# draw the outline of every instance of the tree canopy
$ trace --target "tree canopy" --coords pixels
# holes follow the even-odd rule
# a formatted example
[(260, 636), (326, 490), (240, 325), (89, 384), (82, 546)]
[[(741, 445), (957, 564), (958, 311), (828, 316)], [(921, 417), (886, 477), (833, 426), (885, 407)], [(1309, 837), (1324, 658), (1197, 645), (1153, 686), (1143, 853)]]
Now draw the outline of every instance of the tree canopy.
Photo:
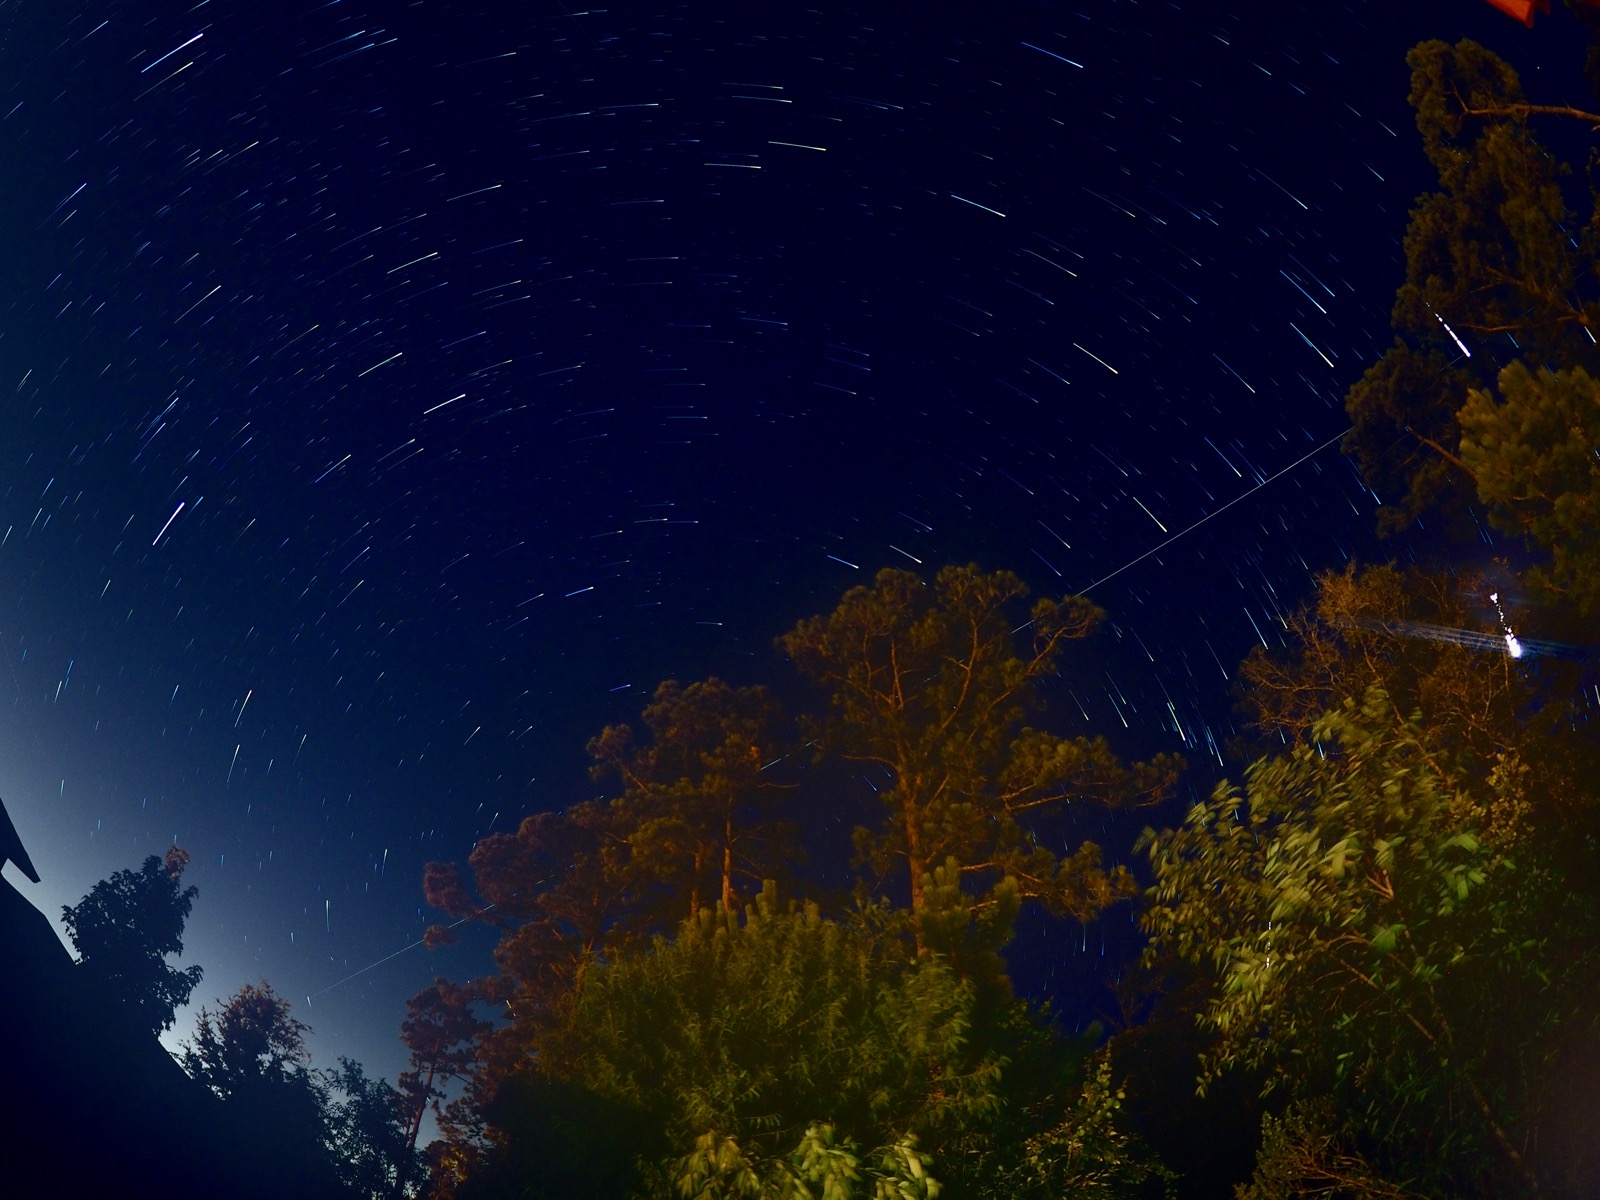
[(181, 970), (166, 963), (166, 957), (183, 953), (182, 931), (199, 891), (195, 886), (182, 887), (181, 878), (190, 856), (175, 845), (162, 858), (148, 856), (137, 871), (121, 870), (95, 885), (77, 906), (63, 906), (62, 919), (78, 953), (80, 967), (93, 986), (102, 991), (135, 1026), (156, 1033), (172, 1028), (175, 1010), (187, 1003), (203, 972), (197, 964)]
[(1552, 1034), (1574, 1010), (1594, 964), (1592, 914), (1580, 902), (1559, 903), (1553, 873), (1530, 848), (1496, 844), (1481, 832), (1505, 797), (1503, 784), (1471, 792), (1383, 691), (1374, 689), (1317, 720), (1309, 743), (1251, 765), (1243, 792), (1224, 783), (1174, 831), (1145, 834), (1155, 881), (1142, 924), (1151, 937), (1151, 955), (1168, 952), (1215, 972), (1217, 982), (1199, 1017), (1216, 1037), (1204, 1060), (1202, 1085), (1235, 1066), (1264, 1070), (1267, 1085), (1305, 1103), (1325, 1096), (1335, 1102), (1348, 1156), (1364, 1146), (1381, 1174), (1449, 1192), (1487, 1186), (1489, 1194), (1536, 1194), (1540, 1183), (1528, 1150), (1542, 1088), (1551, 1077)]
[(849, 589), (833, 612), (806, 619), (777, 642), (802, 673), (823, 687), (830, 707), (825, 744), (847, 761), (877, 772), (883, 821), (856, 830), (859, 858), (882, 877), (896, 864), (902, 869), (919, 948), (927, 942), (921, 924), (931, 871), (951, 858), (985, 892), (1004, 879), (1054, 912), (1085, 919), (1133, 891), (1125, 869), (1103, 866), (1099, 846), (1085, 841), (1069, 856), (1059, 856), (1029, 836), (1027, 820), (1076, 803), (1155, 803), (1171, 786), (1181, 763), (1169, 755), (1127, 768), (1101, 737), (1065, 737), (1023, 723), (1040, 708), (1039, 684), (1056, 673), (1068, 644), (1090, 635), (1103, 612), (1083, 597), (1040, 598), (1026, 608), (1027, 585), (1010, 573), (951, 566), (941, 570), (931, 586), (912, 573), (885, 568), (871, 585)]
[(1346, 406), (1354, 426), (1345, 443), (1384, 500), (1379, 528), (1393, 533), (1428, 515), (1460, 522), (1473, 504), (1484, 506), (1498, 527), (1525, 540), (1545, 561), (1530, 574), (1530, 581), (1588, 614), (1600, 603), (1600, 568), (1592, 534), (1600, 469), (1595, 466), (1600, 424), (1591, 378), (1600, 370), (1600, 196), (1590, 179), (1587, 212), (1573, 212), (1569, 192), (1574, 174), (1532, 131), (1534, 118), (1600, 124), (1600, 116), (1569, 106), (1529, 103), (1517, 73), (1497, 55), (1468, 39), (1451, 46), (1435, 39), (1411, 50), (1411, 100), (1426, 155), (1438, 174), (1440, 189), (1419, 198), (1405, 236), (1406, 273), (1391, 314), (1398, 340), (1348, 393)]

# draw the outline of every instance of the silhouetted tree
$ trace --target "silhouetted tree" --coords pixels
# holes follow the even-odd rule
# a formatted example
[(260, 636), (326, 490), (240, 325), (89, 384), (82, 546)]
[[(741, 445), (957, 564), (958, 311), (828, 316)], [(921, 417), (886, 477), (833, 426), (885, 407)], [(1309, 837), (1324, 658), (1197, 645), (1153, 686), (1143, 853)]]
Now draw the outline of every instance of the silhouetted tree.
[(334, 1157), (329, 1146), (330, 1081), (312, 1068), (304, 1039), (310, 1027), (292, 1016), (290, 1003), (264, 982), (245, 985), (216, 1012), (201, 1008), (193, 1038), (183, 1043), (180, 1061), (187, 1072), (223, 1100), (234, 1124), (260, 1152), (269, 1151), (272, 1168), (300, 1178), (312, 1192), (337, 1187)]
[(405, 1187), (418, 1164), (413, 1156), (424, 1116), (431, 1104), (443, 1128), (461, 1143), (476, 1126), (471, 1106), (480, 1098), (474, 1093), (448, 1113), (439, 1106), (447, 1094), (445, 1084), (451, 1081), (473, 1082), (483, 1040), (494, 1026), (476, 1016), (472, 1006), (482, 997), (482, 990), (436, 977), (435, 983), (407, 999), (407, 1017), (402, 1021), (401, 1036), (410, 1053), (410, 1068), (400, 1075), (400, 1090), (405, 1097), (407, 1116), (405, 1174), (397, 1183), (397, 1191)]
[(182, 955), (182, 931), (199, 889), (181, 886), (181, 876), (190, 859), (186, 852), (174, 845), (162, 860), (150, 855), (137, 871), (123, 870), (96, 884), (77, 906), (63, 906), (62, 918), (79, 956), (80, 968), (92, 986), (112, 1001), (134, 1026), (157, 1034), (173, 1026), (175, 1009), (187, 1003), (203, 972), (198, 965), (180, 970), (165, 963), (168, 955)]
[(368, 1078), (359, 1063), (342, 1056), (338, 1071), (331, 1075), (332, 1100), (327, 1109), (331, 1141), (338, 1177), (352, 1195), (378, 1200), (404, 1195), (407, 1182), (416, 1179), (418, 1159), (410, 1133), (409, 1097), (385, 1081)]

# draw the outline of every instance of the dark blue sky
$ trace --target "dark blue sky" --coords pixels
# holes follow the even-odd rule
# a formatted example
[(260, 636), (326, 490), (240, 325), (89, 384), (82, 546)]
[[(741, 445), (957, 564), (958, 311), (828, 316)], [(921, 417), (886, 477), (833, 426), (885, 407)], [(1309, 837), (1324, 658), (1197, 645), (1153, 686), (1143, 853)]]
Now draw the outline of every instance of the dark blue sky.
[[(1560, 12), (1529, 34), (1476, 0), (931, 6), (633, 5), (583, 11), (553, 3), (0, 0), (0, 688), (0, 789), (45, 881), (22, 889), (49, 913), (177, 838), (201, 892), (187, 939), (206, 1003), (262, 976), (301, 1004), (323, 1062), (345, 1052), (392, 1076), (403, 1000), (436, 974), (479, 968), (484, 938), (442, 957), (415, 950), (333, 987), (421, 936), (421, 864), (465, 857), (477, 836), (590, 794), (582, 743), (669, 677), (785, 682), (771, 639), (883, 565), (1009, 567), (1046, 592), (1085, 588), (1210, 514), (1218, 516), (1094, 590), (1113, 625), (1069, 675), (1065, 726), (1191, 756), (1202, 788), (1216, 777), (1234, 664), (1305, 595), (1311, 572), (1367, 554), (1373, 500), (1334, 448), (1251, 490), (1343, 431), (1342, 393), (1386, 343), (1406, 209), (1428, 180), (1405, 105), (1404, 49), (1422, 36), (1478, 36), (1517, 61), (1568, 63), (1574, 30)], [(1099, 964), (1030, 942), (1018, 974), (1068, 987)]]

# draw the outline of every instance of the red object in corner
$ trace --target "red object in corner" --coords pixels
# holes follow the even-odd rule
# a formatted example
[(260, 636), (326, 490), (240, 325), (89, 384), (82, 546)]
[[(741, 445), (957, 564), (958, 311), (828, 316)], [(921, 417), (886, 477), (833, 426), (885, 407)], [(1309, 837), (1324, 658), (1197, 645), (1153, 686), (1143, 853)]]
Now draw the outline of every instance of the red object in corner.
[[(1547, 14), (1551, 11), (1549, 0), (1488, 0), (1488, 2), (1508, 15), (1522, 23), (1529, 28), (1533, 26), (1535, 10)], [(1584, 0), (1585, 3), (1593, 3), (1595, 0)]]

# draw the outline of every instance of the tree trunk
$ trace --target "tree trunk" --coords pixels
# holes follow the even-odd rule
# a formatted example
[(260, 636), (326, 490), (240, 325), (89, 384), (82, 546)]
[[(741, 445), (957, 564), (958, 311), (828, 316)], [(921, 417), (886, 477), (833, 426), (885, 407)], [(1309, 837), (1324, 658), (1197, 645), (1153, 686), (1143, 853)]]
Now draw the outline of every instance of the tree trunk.
[(396, 1166), (396, 1174), (393, 1195), (394, 1200), (402, 1200), (408, 1180), (408, 1169), (415, 1153), (415, 1149), (428, 1099), (432, 1091), (432, 1085), (435, 1075), (436, 1063), (430, 1063), (427, 1077), (419, 1093), (416, 1108), (407, 1140), (407, 1154)]
[(922, 917), (926, 905), (925, 872), (920, 824), (909, 803), (905, 808), (904, 819), (910, 887), (911, 908), (917, 957), (924, 957), (928, 952), (922, 926)]

